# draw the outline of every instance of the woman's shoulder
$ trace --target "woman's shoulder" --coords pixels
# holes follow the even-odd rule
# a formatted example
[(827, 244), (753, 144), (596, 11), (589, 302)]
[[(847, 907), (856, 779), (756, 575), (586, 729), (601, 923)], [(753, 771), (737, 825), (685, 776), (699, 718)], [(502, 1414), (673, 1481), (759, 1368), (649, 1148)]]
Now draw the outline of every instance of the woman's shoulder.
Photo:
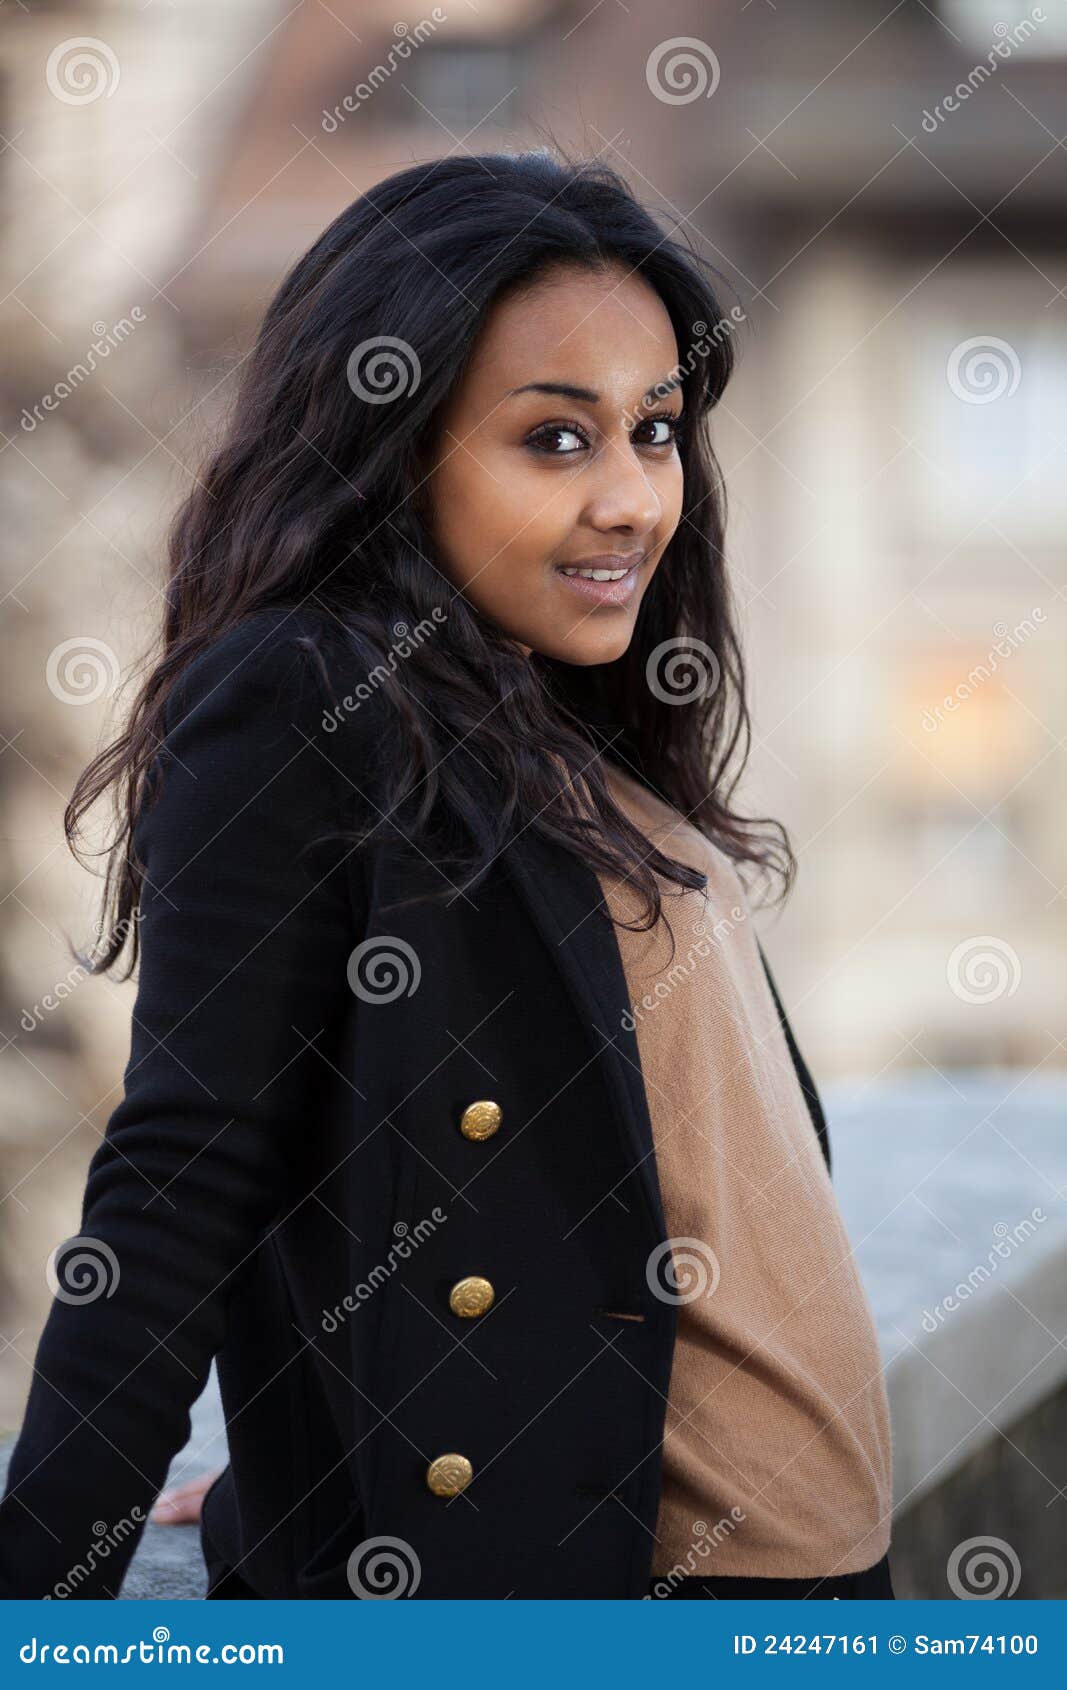
[(713, 838), (695, 825), (673, 804), (659, 796), (633, 772), (621, 769), (613, 763), (605, 762), (605, 771), (609, 787), (617, 801), (640, 831), (669, 857), (683, 861), (707, 876), (710, 887), (716, 889), (719, 903), (731, 902), (740, 916), (748, 913), (747, 894), (734, 861)]
[(347, 824), (370, 823), (378, 810), (378, 791), (393, 735), (384, 719), (385, 704), (375, 693), (356, 710), (344, 709), (368, 671), (358, 643), (332, 615), (313, 606), (268, 606), (246, 615), (206, 643), (182, 669), (165, 700), (162, 736), (148, 773), (139, 816), (139, 850), (144, 851), (161, 826), (169, 825), (185, 836), (211, 828), (245, 836), (260, 826), (272, 827), (279, 806), (302, 816), (343, 815)]
[[(374, 659), (361, 651), (357, 638), (332, 612), (310, 604), (261, 606), (206, 642), (180, 673), (166, 702), (167, 736), (223, 724), (235, 729), (235, 738), (253, 740), (276, 731), (299, 734), (321, 755), (336, 760), (343, 746), (345, 755), (373, 743), (374, 732), (382, 729), (383, 704), (374, 694), (360, 700), (361, 714), (343, 703), (361, 688)], [(351, 729), (339, 738), (337, 730), (341, 721)]]
[(271, 605), (251, 611), (207, 640), (182, 669), (170, 695), (169, 720), (175, 723), (185, 712), (183, 707), (196, 704), (219, 693), (249, 695), (298, 675), (306, 668), (309, 653), (331, 637), (327, 614), (315, 606), (299, 605)]

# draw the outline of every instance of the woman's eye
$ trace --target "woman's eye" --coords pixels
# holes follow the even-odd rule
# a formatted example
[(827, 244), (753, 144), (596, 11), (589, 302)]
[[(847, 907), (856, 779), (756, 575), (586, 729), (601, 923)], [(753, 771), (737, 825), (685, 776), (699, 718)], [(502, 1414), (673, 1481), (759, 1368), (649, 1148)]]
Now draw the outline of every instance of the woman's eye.
[[(572, 454), (587, 444), (580, 430), (573, 426), (560, 424), (549, 424), (542, 427), (529, 437), (529, 443), (537, 449), (553, 455), (563, 456)], [(559, 445), (560, 441), (568, 444)], [(572, 443), (577, 442), (577, 446)]]
[[(571, 456), (588, 449), (590, 444), (584, 432), (577, 424), (565, 423), (544, 424), (528, 437), (527, 445), (548, 455)], [(636, 445), (658, 447), (671, 446), (682, 438), (682, 420), (680, 416), (663, 415), (642, 418), (632, 430), (631, 439)]]
[(654, 437), (641, 440), (641, 444), (657, 446), (670, 445), (681, 438), (682, 428), (682, 421), (680, 417), (666, 415), (644, 419), (635, 429), (635, 437), (643, 430), (653, 432)]

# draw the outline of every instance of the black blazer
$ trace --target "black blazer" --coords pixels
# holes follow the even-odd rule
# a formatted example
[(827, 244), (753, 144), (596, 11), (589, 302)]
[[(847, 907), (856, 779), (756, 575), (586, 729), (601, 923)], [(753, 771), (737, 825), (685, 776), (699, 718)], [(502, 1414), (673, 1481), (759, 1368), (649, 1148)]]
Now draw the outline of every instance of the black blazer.
[[(276, 608), (254, 614), (199, 655), (170, 699), (166, 738), (134, 842), (147, 870), (140, 917), (142, 953), (124, 1092), (91, 1163), (78, 1233), (101, 1264), (97, 1283), (62, 1265), (0, 1511), (0, 1594), (114, 1597), (216, 1355), (231, 1461), (205, 1501), (204, 1523), (225, 1557), (266, 1598), (353, 1597), (348, 1558), (371, 1538), (400, 1539), (416, 1598), (641, 1598), (648, 1588), (677, 1307), (651, 1290), (645, 1264), (666, 1235), (642, 1073), (618, 947), (594, 871), (528, 826), (467, 896), (389, 907), (442, 881), (436, 866), (395, 838), (361, 847), (319, 839), (374, 796), (373, 771), (387, 751), (379, 696), (350, 650), (326, 685), (297, 638), (325, 622), (315, 611)], [(453, 1453), (468, 1458), (473, 1476), (455, 1495), (431, 1488), (429, 1465)], [(491, 1282), (492, 1306), (472, 1316), (454, 1312), (453, 1287), (469, 1275)], [(774, 992), (796, 1071), (829, 1163), (820, 1101)], [(356, 696), (327, 732), (323, 711)]]

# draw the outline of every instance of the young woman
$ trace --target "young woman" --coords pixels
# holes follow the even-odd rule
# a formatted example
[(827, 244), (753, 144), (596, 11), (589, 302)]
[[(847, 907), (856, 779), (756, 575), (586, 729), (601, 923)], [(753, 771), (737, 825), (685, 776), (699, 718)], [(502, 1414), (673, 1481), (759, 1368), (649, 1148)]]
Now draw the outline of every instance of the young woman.
[(754, 931), (747, 886), (796, 867), (783, 830), (732, 810), (730, 762), (749, 725), (723, 551), (724, 500), (706, 423), (731, 370), (734, 329), (697, 254), (661, 229), (610, 169), (538, 153), (447, 159), (402, 171), (347, 208), (296, 265), (266, 313), (226, 437), (175, 523), (163, 644), (123, 734), (81, 777), (67, 823), (112, 787), (122, 796), (99, 967), (142, 959), (124, 1092), (90, 1168), (78, 1237), (55, 1252), (57, 1286), (0, 1512), (0, 1588), (9, 1596), (114, 1596), (216, 1355), (231, 1458), (206, 1495), (201, 1526), (212, 1596), (499, 1598), (792, 1595), (889, 1597), (891, 1458), (886, 1398), (872, 1318), (833, 1196), (824, 1117)]

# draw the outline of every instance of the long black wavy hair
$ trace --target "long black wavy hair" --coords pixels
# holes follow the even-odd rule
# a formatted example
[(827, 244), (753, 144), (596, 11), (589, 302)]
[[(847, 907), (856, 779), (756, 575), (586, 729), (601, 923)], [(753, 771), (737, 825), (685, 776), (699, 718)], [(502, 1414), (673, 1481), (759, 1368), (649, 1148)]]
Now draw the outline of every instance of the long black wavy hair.
[[(679, 810), (736, 862), (791, 887), (796, 861), (781, 823), (739, 817), (728, 803), (748, 757), (750, 734), (743, 665), (724, 560), (725, 494), (706, 422), (732, 371), (739, 307), (723, 311), (717, 274), (686, 239), (664, 230), (613, 168), (545, 149), (504, 155), (454, 156), (404, 169), (347, 206), (289, 272), (265, 314), (222, 440), (172, 523), (163, 637), (122, 733), (82, 772), (66, 811), (72, 850), (84, 811), (111, 788), (119, 818), (110, 842), (95, 973), (112, 967), (132, 930), (131, 971), (137, 958), (136, 912), (143, 874), (131, 841), (161, 737), (166, 697), (194, 657), (237, 622), (266, 606), (315, 605), (341, 634), (363, 673), (382, 665), (393, 721), (379, 802), (395, 827), (455, 877), (475, 879), (522, 827), (532, 826), (596, 866), (623, 876), (646, 898), (645, 928), (662, 913), (657, 874), (684, 887), (703, 885), (703, 876), (653, 850), (608, 796), (601, 755), (615, 758)], [(628, 651), (602, 666), (568, 665), (535, 653), (530, 658), (457, 591), (432, 638), (413, 646), (396, 679), (386, 661), (398, 627), (420, 628), (442, 600), (442, 580), (423, 491), (438, 423), (494, 302), (555, 267), (620, 265), (640, 275), (662, 299), (676, 334), (686, 422), (680, 445), (684, 474), (683, 516), (643, 598)], [(476, 759), (447, 755), (472, 734)], [(413, 348), (420, 368), (417, 383), (404, 361)], [(390, 403), (380, 403), (382, 379), (393, 381)], [(479, 769), (488, 783), (481, 793), (470, 788)]]

